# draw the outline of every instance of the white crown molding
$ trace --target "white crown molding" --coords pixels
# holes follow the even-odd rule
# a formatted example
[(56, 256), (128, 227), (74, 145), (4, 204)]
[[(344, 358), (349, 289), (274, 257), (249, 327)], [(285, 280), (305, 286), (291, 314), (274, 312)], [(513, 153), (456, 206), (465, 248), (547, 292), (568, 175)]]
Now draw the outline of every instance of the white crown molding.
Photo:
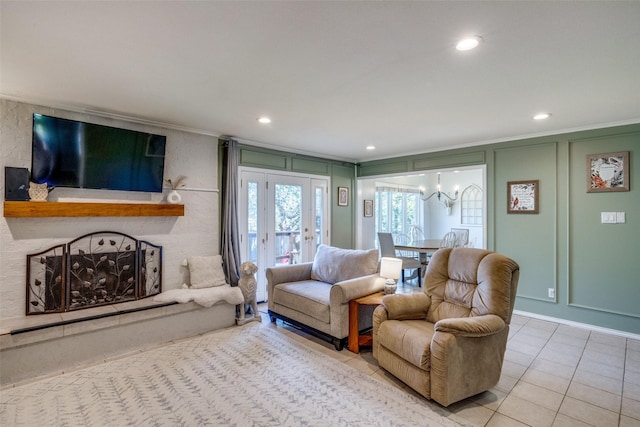
[(179, 131), (215, 137), (220, 137), (221, 134), (205, 130), (192, 128), (171, 123), (162, 122), (148, 119), (142, 117), (132, 116), (117, 112), (102, 110), (87, 106), (74, 105), (39, 99), (14, 96), (0, 93), (0, 99), (4, 99), (49, 108), (65, 110), (70, 112), (84, 114), (89, 114), (105, 118), (115, 119), (137, 124), (153, 126)]
[(471, 142), (454, 145), (449, 146), (445, 148), (435, 148), (431, 150), (426, 150), (411, 152), (392, 157), (381, 157), (369, 158), (356, 162), (361, 163), (379, 160), (385, 160), (430, 153), (436, 153), (444, 151), (488, 145), (506, 142), (510, 142), (534, 138), (567, 134), (584, 131), (608, 128), (612, 127), (629, 125), (640, 124), (640, 118), (636, 118), (617, 122), (602, 123), (579, 127), (563, 129), (550, 130), (544, 132), (504, 137), (500, 138)]
[(71, 112), (83, 114), (90, 114), (101, 117), (115, 119), (137, 124), (146, 125), (220, 138), (231, 138), (243, 144), (279, 151), (303, 155), (352, 163), (355, 163), (354, 159), (334, 157), (319, 153), (302, 150), (249, 140), (243, 138), (200, 129), (191, 128), (170, 123), (162, 122), (151, 120), (141, 117), (132, 116), (117, 112), (113, 112), (97, 109), (92, 107), (68, 104), (47, 100), (32, 98), (28, 98), (4, 94), (0, 93), (0, 99), (3, 99), (50, 108), (59, 109)]
[(0, 98), (51, 108), (63, 109), (72, 112), (96, 115), (102, 117), (116, 119), (138, 124), (155, 126), (174, 130), (210, 136), (218, 138), (223, 137), (229, 137), (245, 144), (279, 151), (352, 163), (359, 163), (403, 157), (471, 147), (487, 145), (504, 142), (516, 141), (525, 139), (542, 137), (625, 125), (640, 124), (640, 118), (608, 123), (603, 123), (574, 128), (550, 130), (545, 132), (511, 136), (501, 138), (477, 141), (426, 150), (405, 153), (392, 157), (375, 157), (363, 159), (355, 159), (336, 157), (314, 152), (296, 149), (292, 147), (285, 147), (272, 144), (249, 140), (231, 135), (225, 135), (220, 133), (152, 120), (141, 117), (127, 115), (122, 113), (97, 109), (94, 107), (68, 104), (47, 100), (22, 97), (0, 93)]

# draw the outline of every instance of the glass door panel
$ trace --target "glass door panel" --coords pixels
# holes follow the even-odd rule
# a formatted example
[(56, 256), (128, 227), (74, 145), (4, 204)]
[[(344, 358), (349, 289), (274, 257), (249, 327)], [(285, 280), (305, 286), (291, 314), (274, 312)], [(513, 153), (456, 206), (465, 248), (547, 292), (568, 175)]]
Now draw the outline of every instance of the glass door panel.
[(257, 301), (266, 300), (265, 268), (266, 262), (266, 204), (265, 179), (264, 174), (247, 171), (240, 171), (240, 186), (239, 209), (240, 216), (238, 226), (240, 234), (241, 248), (241, 260), (255, 263), (259, 267), (256, 277), (258, 283), (257, 288)]
[(302, 185), (280, 184), (274, 184), (274, 223), (275, 247), (273, 264), (296, 264), (300, 263), (301, 247), (300, 243), (302, 223), (302, 212), (303, 202), (302, 193), (303, 189)]
[(328, 180), (324, 179), (312, 179), (311, 183), (313, 190), (312, 210), (314, 216), (313, 223), (314, 227), (312, 233), (306, 233), (305, 239), (309, 242), (308, 253), (311, 261), (315, 256), (318, 246), (322, 244), (328, 244), (329, 231), (328, 220), (329, 216), (328, 193)]
[(258, 263), (258, 234), (259, 228), (258, 226), (259, 222), (258, 209), (259, 205), (258, 200), (258, 182), (248, 182), (247, 185), (248, 196), (247, 215), (247, 255), (246, 260), (254, 263)]
[(241, 168), (240, 173), (241, 190), (239, 227), (241, 242), (241, 259), (250, 261), (258, 265), (257, 282), (257, 299), (264, 302), (267, 298), (266, 268), (280, 264), (295, 264), (313, 260), (318, 245), (322, 243), (329, 244), (328, 193), (328, 179), (318, 178), (294, 174), (275, 174), (248, 168)]

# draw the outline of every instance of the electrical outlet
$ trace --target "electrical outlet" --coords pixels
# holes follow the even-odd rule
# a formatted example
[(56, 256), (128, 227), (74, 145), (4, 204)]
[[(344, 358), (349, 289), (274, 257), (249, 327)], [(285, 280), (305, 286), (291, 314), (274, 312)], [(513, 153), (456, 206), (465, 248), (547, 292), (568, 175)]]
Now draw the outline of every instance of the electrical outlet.
[(626, 221), (626, 217), (625, 212), (616, 212), (616, 222), (619, 223), (625, 223)]
[(555, 289), (553, 288), (548, 288), (548, 297), (551, 298), (555, 298)]

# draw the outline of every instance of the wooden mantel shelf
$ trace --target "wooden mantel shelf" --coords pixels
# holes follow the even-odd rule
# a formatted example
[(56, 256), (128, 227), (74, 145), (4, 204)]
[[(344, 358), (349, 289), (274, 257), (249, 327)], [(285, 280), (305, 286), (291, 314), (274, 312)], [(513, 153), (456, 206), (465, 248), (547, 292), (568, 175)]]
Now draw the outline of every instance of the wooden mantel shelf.
[(4, 201), (4, 217), (121, 217), (144, 216), (184, 216), (184, 205), (180, 204), (160, 204), (138, 203), (109, 203), (93, 202), (89, 203), (79, 202), (39, 202), (17, 201)]

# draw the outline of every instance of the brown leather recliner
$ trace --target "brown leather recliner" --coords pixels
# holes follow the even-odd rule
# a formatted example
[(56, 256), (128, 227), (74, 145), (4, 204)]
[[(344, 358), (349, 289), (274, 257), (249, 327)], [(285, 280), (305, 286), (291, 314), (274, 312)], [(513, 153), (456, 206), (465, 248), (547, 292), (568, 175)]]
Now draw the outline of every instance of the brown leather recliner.
[(422, 395), (445, 406), (487, 390), (496, 385), (500, 377), (511, 317), (514, 308), (519, 272), (518, 264), (506, 256), (490, 251), (471, 248), (444, 248), (434, 253), (428, 266), (424, 282), (424, 293), (387, 295), (373, 313), (373, 354), (380, 366), (401, 380)]

